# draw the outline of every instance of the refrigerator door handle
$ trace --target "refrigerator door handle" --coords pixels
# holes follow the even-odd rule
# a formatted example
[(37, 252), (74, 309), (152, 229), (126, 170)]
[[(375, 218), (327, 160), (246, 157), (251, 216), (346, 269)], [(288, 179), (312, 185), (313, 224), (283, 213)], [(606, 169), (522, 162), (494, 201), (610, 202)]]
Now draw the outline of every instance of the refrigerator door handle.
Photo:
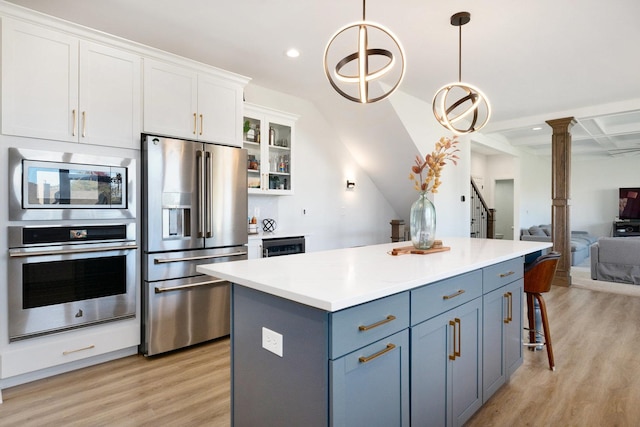
[(198, 224), (197, 237), (203, 237), (205, 228), (204, 224), (205, 220), (204, 214), (205, 200), (205, 189), (203, 173), (204, 165), (204, 160), (203, 151), (198, 150), (196, 153), (196, 182), (198, 186), (197, 193), (198, 194), (197, 201), (197, 206), (196, 210), (198, 214), (197, 222)]
[(162, 293), (166, 292), (179, 291), (196, 288), (203, 286), (212, 285), (223, 283), (227, 283), (227, 281), (222, 279), (207, 281), (191, 284), (169, 287), (154, 287), (155, 293)]
[(239, 251), (241, 252), (226, 253), (211, 255), (198, 256), (175, 258), (154, 258), (154, 264), (161, 264), (177, 262), (194, 261), (222, 258), (228, 257), (239, 256), (247, 255), (248, 251)]
[(212, 208), (211, 204), (213, 197), (211, 193), (213, 187), (212, 182), (212, 169), (211, 154), (208, 150), (205, 153), (205, 181), (205, 187), (207, 190), (205, 193), (205, 209), (204, 209), (206, 217), (205, 218), (206, 236), (204, 237), (210, 238), (213, 236), (212, 229), (213, 229), (212, 220), (212, 213), (211, 215)]

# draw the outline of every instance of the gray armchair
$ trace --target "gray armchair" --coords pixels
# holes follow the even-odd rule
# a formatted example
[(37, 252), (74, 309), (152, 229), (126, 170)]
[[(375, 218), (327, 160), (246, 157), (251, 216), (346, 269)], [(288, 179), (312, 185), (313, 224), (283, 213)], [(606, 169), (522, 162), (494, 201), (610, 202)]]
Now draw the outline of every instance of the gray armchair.
[(604, 237), (599, 239), (597, 243), (591, 246), (591, 278), (594, 280), (599, 280), (640, 285), (640, 237)]

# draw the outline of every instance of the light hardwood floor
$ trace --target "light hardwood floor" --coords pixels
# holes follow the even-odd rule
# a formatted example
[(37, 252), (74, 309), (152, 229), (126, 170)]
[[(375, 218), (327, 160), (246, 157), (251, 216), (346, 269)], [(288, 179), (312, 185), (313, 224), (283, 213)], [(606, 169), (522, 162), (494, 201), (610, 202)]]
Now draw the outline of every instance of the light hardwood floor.
[(229, 425), (230, 385), (229, 357), (230, 353), (229, 338), (148, 359), (140, 355), (133, 356), (3, 390), (4, 403), (0, 405), (0, 426), (169, 426), (203, 426), (220, 427)]
[[(551, 292), (546, 294), (557, 368), (555, 372), (549, 371), (545, 352), (525, 352), (525, 362), (508, 384), (501, 388), (469, 422), (467, 426), (640, 426), (640, 298), (575, 288), (553, 287)], [(222, 340), (150, 359), (134, 356), (4, 390), (4, 402), (0, 407), (0, 426), (229, 426), (229, 340)]]

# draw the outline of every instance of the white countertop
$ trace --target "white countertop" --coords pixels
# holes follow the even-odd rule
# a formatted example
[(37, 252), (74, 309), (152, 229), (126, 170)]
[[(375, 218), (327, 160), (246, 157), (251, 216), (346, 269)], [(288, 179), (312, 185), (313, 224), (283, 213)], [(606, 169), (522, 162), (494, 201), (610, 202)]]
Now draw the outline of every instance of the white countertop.
[(331, 312), (336, 311), (484, 267), (551, 247), (550, 242), (539, 242), (462, 238), (443, 238), (443, 245), (452, 249), (448, 251), (422, 255), (412, 254), (393, 256), (388, 253), (391, 249), (410, 245), (410, 242), (402, 242), (258, 259), (201, 265), (197, 267), (198, 271), (207, 274), (260, 291)]

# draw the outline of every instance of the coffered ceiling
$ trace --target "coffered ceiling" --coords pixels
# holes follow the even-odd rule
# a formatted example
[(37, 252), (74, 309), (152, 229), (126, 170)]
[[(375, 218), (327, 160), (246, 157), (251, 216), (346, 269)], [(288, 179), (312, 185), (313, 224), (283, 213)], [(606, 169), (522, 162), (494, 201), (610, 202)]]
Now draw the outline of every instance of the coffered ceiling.
[[(550, 155), (551, 130), (544, 121), (573, 115), (578, 121), (572, 130), (574, 152), (586, 155), (636, 155), (640, 144), (640, 43), (640, 2), (636, 0), (590, 0), (574, 1), (540, 0), (525, 2), (506, 0), (454, 0), (446, 1), (400, 0), (396, 1), (368, 0), (366, 18), (384, 25), (394, 32), (404, 46), (407, 58), (407, 73), (399, 90), (430, 103), (433, 95), (443, 84), (457, 80), (458, 62), (458, 30), (449, 23), (450, 15), (463, 10), (471, 13), (471, 22), (463, 27), (462, 79), (479, 87), (489, 96), (493, 109), (492, 120), (481, 132), (489, 138), (507, 140), (513, 145), (540, 155)], [(17, 4), (251, 77), (255, 84), (310, 100), (332, 121), (337, 110), (366, 118), (361, 106), (345, 100), (332, 89), (324, 75), (322, 60), (325, 45), (337, 29), (362, 17), (362, 2), (357, 0), (70, 0), (10, 0)], [(283, 53), (290, 47), (297, 47), (302, 54), (295, 61)], [(425, 117), (425, 123), (435, 123), (434, 117)]]

